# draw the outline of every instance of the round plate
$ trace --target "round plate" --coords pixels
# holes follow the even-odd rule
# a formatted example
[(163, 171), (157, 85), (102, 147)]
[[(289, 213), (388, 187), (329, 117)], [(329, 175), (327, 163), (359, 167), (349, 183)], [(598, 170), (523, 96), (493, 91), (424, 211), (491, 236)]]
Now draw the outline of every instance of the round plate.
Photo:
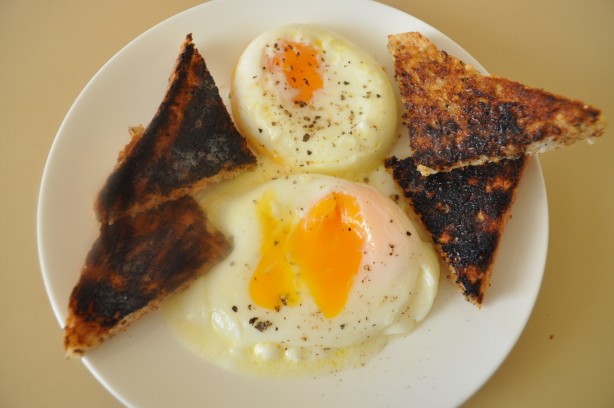
[[(88, 354), (83, 361), (97, 379), (125, 405), (154, 407), (183, 406), (291, 406), (295, 407), (456, 406), (469, 398), (493, 373), (508, 354), (522, 331), (534, 305), (542, 279), (547, 249), (548, 216), (546, 195), (538, 160), (532, 158), (519, 189), (513, 213), (505, 233), (485, 305), (480, 309), (467, 303), (444, 276), (431, 314), (411, 335), (394, 341), (364, 367), (317, 378), (291, 379), (262, 379), (228, 372), (195, 356), (176, 341), (159, 313), (151, 313), (126, 331)], [(244, 47), (257, 35), (268, 28), (289, 23), (316, 23), (334, 30), (362, 47), (392, 73), (391, 59), (386, 50), (387, 34), (420, 31), (449, 53), (483, 70), (477, 61), (445, 35), (410, 15), (372, 1), (342, 0), (283, 1), (220, 0), (206, 3), (174, 16), (141, 35), (114, 56), (94, 77), (81, 93), (67, 115), (57, 135), (45, 168), (38, 207), (38, 244), (43, 277), (54, 312), (61, 326), (66, 318), (69, 295), (78, 278), (83, 261), (98, 233), (98, 227), (92, 210), (94, 198), (113, 167), (120, 149), (129, 141), (128, 126), (148, 123), (160, 103), (181, 44), (187, 33), (193, 33), (194, 42), (205, 59), (223, 95), (228, 93), (231, 71)]]

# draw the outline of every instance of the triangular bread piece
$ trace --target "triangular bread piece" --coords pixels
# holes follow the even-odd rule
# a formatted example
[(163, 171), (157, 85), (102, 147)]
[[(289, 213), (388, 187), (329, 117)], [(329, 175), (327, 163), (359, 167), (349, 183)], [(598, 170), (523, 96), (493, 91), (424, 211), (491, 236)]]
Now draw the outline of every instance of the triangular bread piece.
[(439, 49), (427, 38), (416, 32), (388, 36), (388, 49), (394, 60), (395, 76), (405, 108), (404, 121), (409, 129), (410, 145), (417, 168), (424, 175), (470, 165), (542, 152), (583, 139), (591, 139), (602, 135), (606, 123), (599, 110), (586, 104), (517, 83), (500, 77), (483, 75), (469, 65)]
[(385, 165), (403, 191), (405, 198), (423, 223), (440, 255), (448, 265), (451, 272), (449, 276), (457, 285), (468, 301), (480, 306), (489, 285), (491, 275), (503, 231), (511, 214), (511, 210), (522, 175), (526, 167), (527, 159), (525, 155), (517, 159), (505, 159), (498, 162), (456, 169), (427, 176), (420, 175), (413, 158), (398, 159), (393, 157), (386, 160)]
[(122, 217), (112, 224), (101, 223), (100, 234), (88, 254), (79, 279), (70, 296), (68, 317), (66, 322), (64, 343), (67, 355), (77, 357), (119, 332), (143, 315), (155, 309), (163, 299), (184, 289), (193, 281), (226, 256), (231, 248), (229, 242), (211, 226), (197, 201), (190, 196), (166, 202), (155, 208), (138, 214), (133, 217)]
[(154, 207), (167, 200), (176, 198), (192, 193), (208, 184), (231, 177), (241, 170), (255, 165), (257, 159), (248, 148), (245, 139), (238, 133), (222, 100), (217, 87), (207, 68), (204, 60), (192, 43), (192, 36), (188, 35), (183, 44), (164, 98), (155, 115), (140, 137), (135, 137), (122, 153), (118, 163), (99, 194), (95, 207), (100, 222), (112, 222), (125, 215), (134, 215), (144, 210)]

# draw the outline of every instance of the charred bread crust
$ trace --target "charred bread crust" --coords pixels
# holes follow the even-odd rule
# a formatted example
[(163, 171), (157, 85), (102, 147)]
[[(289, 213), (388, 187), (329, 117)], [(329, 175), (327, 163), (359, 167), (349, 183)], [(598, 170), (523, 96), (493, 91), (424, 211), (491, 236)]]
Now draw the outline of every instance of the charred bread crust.
[(450, 277), (460, 289), (468, 301), (480, 306), (489, 283), (501, 237), (510, 215), (518, 186), (527, 164), (526, 155), (516, 159), (507, 159), (494, 163), (468, 167), (426, 176), (420, 175), (413, 158), (399, 159), (395, 157), (388, 158), (385, 162), (386, 167), (402, 190), (406, 199), (430, 234), (437, 251), (451, 269)]
[(425, 175), (460, 167), (542, 152), (584, 139), (591, 139), (602, 135), (605, 127), (605, 121), (599, 110), (586, 104), (499, 77), (483, 75), (469, 65), (439, 49), (427, 38), (418, 33), (413, 32), (389, 36), (388, 48), (394, 59), (395, 77), (405, 109), (403, 119), (409, 130), (410, 144), (417, 167)]
[(208, 184), (232, 177), (240, 171), (256, 165), (256, 159), (247, 146), (246, 140), (238, 133), (222, 100), (217, 87), (204, 61), (192, 41), (192, 36), (188, 35), (183, 44), (164, 98), (151, 122), (139, 137), (135, 137), (124, 150), (118, 163), (99, 194), (95, 206), (98, 219), (102, 222), (112, 222), (123, 215), (133, 215), (141, 211), (154, 207), (162, 202), (195, 192)]
[(66, 322), (64, 343), (67, 356), (80, 356), (87, 350), (97, 346), (103, 341), (119, 332), (143, 315), (155, 309), (163, 299), (182, 290), (228, 254), (231, 247), (230, 243), (210, 225), (199, 204), (190, 195), (176, 200), (168, 201), (153, 209), (141, 213), (133, 217), (122, 217), (112, 224), (103, 223), (100, 228), (100, 234), (88, 254), (79, 279), (70, 296), (68, 317)]

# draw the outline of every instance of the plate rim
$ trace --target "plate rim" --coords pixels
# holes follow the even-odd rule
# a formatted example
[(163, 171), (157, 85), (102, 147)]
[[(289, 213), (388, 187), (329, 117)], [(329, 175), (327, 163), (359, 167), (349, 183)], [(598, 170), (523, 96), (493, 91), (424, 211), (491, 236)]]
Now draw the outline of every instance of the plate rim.
[[(151, 32), (193, 13), (197, 10), (208, 7), (213, 4), (225, 3), (227, 5), (244, 3), (249, 0), (213, 0), (189, 8), (165, 19), (146, 30), (125, 45), (103, 64), (82, 89), (67, 112), (55, 136), (45, 163), (39, 189), (36, 216), (37, 249), (43, 282), (55, 316), (60, 326), (64, 327), (64, 318), (66, 311), (60, 309), (61, 305), (55, 300), (50, 288), (52, 284), (52, 276), (47, 270), (45, 242), (43, 242), (44, 228), (44, 200), (50, 187), (51, 168), (54, 164), (53, 160), (60, 148), (60, 139), (84, 98), (86, 98), (93, 85), (120, 56), (129, 52), (134, 45), (141, 41), (145, 41)], [(516, 344), (523, 332), (535, 306), (543, 280), (548, 250), (549, 219), (547, 198), (544, 178), (538, 158), (534, 157), (531, 162), (535, 169), (543, 196), (542, 211), (545, 211), (545, 241), (541, 243), (545, 247), (540, 264), (541, 275), (535, 290), (531, 295), (532, 300), (528, 305), (528, 311), (508, 349), (494, 365), (494, 367), (484, 380), (475, 389), (468, 392), (459, 404), (463, 403), (482, 387), (498, 369)], [(126, 406), (131, 406), (130, 401), (110, 385), (96, 368), (96, 362), (85, 356), (82, 361), (95, 378), (119, 401)], [(408, 16), (431, 28), (456, 47), (464, 52), (474, 60), (462, 47), (440, 30), (406, 12), (397, 9), (389, 5), (370, 0), (360, 0), (364, 3), (375, 3), (380, 6)], [(476, 61), (475, 67), (485, 73), (488, 72)], [(338, 3), (353, 1), (356, 4), (356, 0), (345, 0)]]

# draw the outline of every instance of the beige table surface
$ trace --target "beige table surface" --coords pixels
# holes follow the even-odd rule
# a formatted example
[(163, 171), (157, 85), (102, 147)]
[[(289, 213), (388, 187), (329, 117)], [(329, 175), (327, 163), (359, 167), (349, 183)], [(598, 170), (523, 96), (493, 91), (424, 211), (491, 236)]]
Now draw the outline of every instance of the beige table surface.
[[(37, 257), (35, 219), (39, 186), (46, 157), (62, 119), (85, 84), (112, 55), (142, 32), (165, 19), (200, 2), (196, 0), (117, 0), (100, 2), (56, 0), (36, 1), (0, 0), (0, 174), (2, 190), (0, 208), (0, 407), (112, 407), (120, 405), (92, 376), (80, 362), (64, 360), (61, 344), (61, 332), (45, 294)], [(585, 143), (543, 155), (541, 161), (549, 201), (550, 223), (549, 253), (542, 288), (532, 315), (517, 344), (496, 373), (465, 405), (471, 407), (614, 407), (614, 145), (613, 128), (593, 147)], [(429, 23), (457, 41), (493, 73), (599, 105), (614, 122), (614, 0), (568, 1), (413, 0), (409, 1), (385, 1)]]

